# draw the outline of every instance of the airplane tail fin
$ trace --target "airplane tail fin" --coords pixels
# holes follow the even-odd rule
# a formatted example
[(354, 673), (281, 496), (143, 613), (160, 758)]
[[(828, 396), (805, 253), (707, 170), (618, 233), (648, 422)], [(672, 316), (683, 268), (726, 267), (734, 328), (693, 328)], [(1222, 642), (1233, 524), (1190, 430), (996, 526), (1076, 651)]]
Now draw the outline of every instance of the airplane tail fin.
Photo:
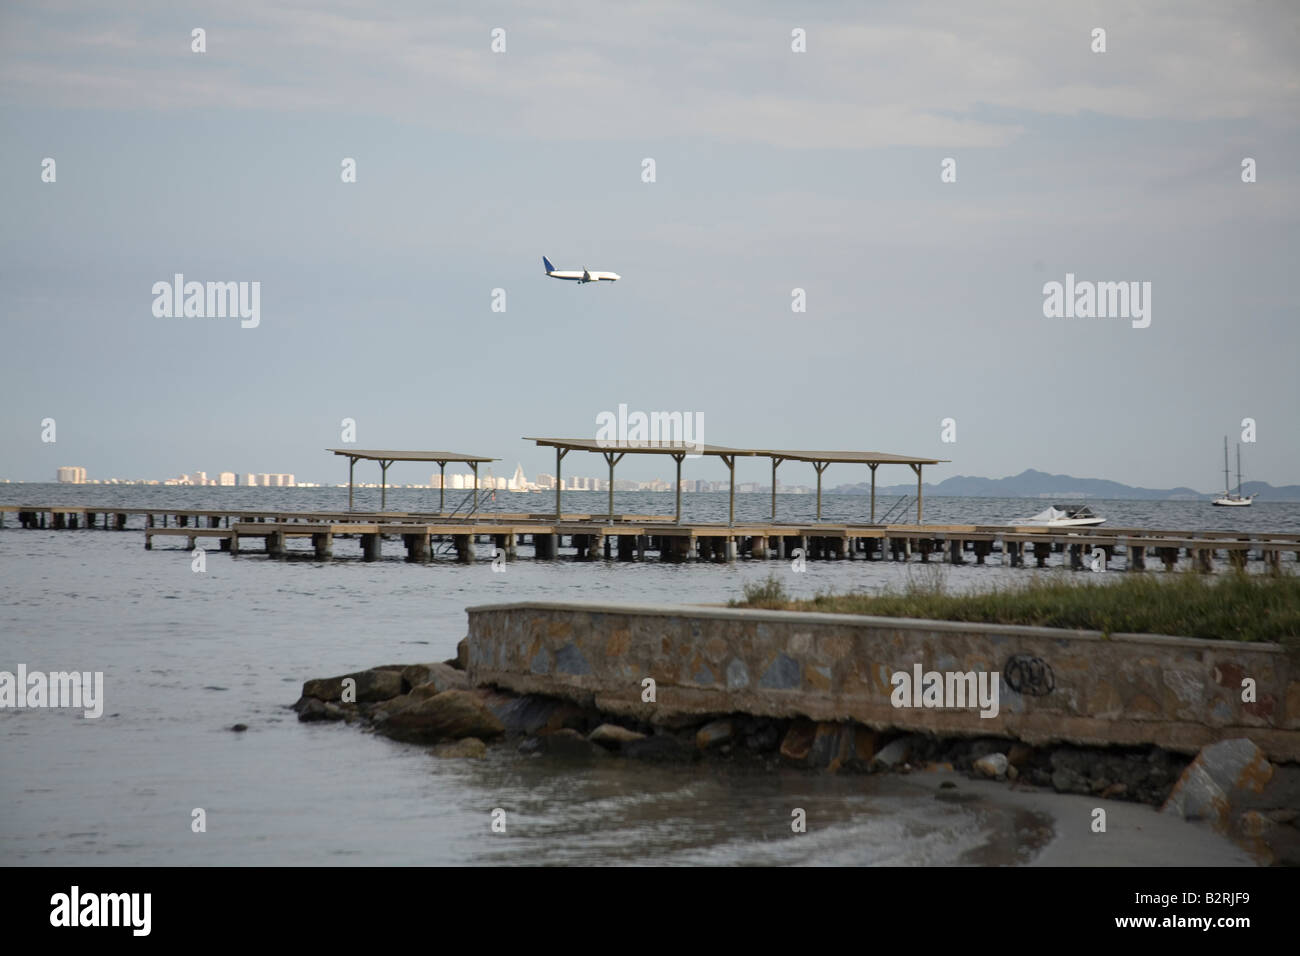
[(555, 271), (554, 266), (547, 257), (543, 256), (543, 260), (545, 271), (548, 273)]

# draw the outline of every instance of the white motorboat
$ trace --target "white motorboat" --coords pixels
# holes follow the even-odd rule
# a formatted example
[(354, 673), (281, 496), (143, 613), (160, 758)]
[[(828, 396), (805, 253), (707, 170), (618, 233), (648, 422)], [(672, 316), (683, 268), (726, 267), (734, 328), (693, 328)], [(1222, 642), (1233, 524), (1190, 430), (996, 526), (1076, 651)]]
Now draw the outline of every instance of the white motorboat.
[(1224, 494), (1214, 499), (1212, 504), (1216, 506), (1227, 506), (1232, 507), (1251, 506), (1254, 495), (1242, 496), (1241, 492), (1240, 443), (1237, 447), (1237, 475), (1238, 479), (1236, 492), (1230, 492), (1228, 484), (1229, 479), (1228, 466), (1228, 443), (1225, 435), (1224, 449), (1225, 455), (1225, 490)]
[(1023, 519), (1015, 524), (1022, 526), (1038, 525), (1057, 528), (1097, 526), (1104, 523), (1106, 519), (1098, 516), (1088, 507), (1084, 505), (1051, 507), (1027, 519)]

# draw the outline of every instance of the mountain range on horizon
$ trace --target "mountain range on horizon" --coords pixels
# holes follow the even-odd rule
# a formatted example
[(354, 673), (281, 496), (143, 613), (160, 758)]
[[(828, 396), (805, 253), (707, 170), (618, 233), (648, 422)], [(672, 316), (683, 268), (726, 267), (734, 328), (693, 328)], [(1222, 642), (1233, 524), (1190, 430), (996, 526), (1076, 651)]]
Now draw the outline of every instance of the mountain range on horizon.
[[(1159, 489), (1137, 487), (1110, 480), (1050, 474), (1030, 468), (1017, 475), (997, 479), (961, 475), (950, 477), (936, 484), (922, 483), (925, 495), (964, 497), (1056, 498), (1064, 500), (1093, 499), (1170, 500), (1196, 500), (1211, 499), (1222, 492), (1205, 493), (1186, 487)], [(1257, 495), (1259, 501), (1300, 501), (1300, 485), (1271, 486), (1268, 482), (1248, 481), (1242, 484), (1242, 494)], [(877, 495), (898, 495), (915, 494), (916, 487), (914, 482), (877, 487)], [(851, 494), (870, 494), (870, 482), (858, 482), (829, 489), (830, 493)]]

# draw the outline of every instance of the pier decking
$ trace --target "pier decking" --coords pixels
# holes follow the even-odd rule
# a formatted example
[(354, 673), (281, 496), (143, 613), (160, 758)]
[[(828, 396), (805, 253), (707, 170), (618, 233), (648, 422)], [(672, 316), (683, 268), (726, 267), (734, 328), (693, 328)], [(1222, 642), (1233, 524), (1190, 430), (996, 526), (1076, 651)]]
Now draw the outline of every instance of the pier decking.
[[(1079, 570), (1109, 568), (1139, 571), (1152, 559), (1171, 571), (1184, 563), (1208, 573), (1221, 555), (1228, 566), (1243, 566), (1255, 559), (1271, 568), (1300, 561), (1300, 533), (1121, 528), (1050, 529), (1018, 526), (761, 522), (736, 523), (678, 522), (675, 517), (626, 514), (567, 514), (478, 512), (467, 516), (404, 512), (314, 512), (122, 507), (107, 505), (0, 505), (0, 527), (14, 514), (21, 528), (144, 530), (145, 547), (152, 550), (156, 540), (173, 539), (190, 551), (209, 539), (231, 555), (259, 553), (274, 557), (310, 557), (324, 561), (338, 556), (335, 539), (359, 542), (359, 557), (372, 561), (382, 557), (384, 541), (399, 542), (408, 561), (472, 561), (476, 558), (475, 544), (490, 544), (484, 556), (516, 560), (527, 545), (536, 559), (685, 560), (716, 561), (788, 559), (823, 560), (883, 560), (985, 564), (991, 558), (1010, 567), (1047, 567), (1059, 553), (1059, 564)], [(306, 540), (311, 548), (294, 546)]]

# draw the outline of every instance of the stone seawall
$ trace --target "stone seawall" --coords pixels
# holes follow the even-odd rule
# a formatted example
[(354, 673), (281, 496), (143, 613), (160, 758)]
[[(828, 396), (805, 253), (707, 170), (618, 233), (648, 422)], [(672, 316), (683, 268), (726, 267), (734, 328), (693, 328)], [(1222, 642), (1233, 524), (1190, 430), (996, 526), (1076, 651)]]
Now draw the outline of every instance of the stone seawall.
[[(469, 608), (468, 673), (473, 685), (490, 684), (519, 693), (558, 696), (610, 713), (665, 726), (698, 715), (739, 713), (838, 722), (948, 736), (1006, 736), (1031, 744), (1152, 745), (1188, 754), (1221, 739), (1249, 737), (1274, 761), (1300, 761), (1300, 667), (1280, 646), (1169, 637), (783, 611), (580, 603), (527, 602)], [(978, 708), (893, 707), (891, 675), (919, 666), (923, 672), (998, 672), (998, 715), (981, 718)], [(1243, 700), (1243, 680), (1254, 680), (1254, 700)], [(647, 701), (646, 678), (654, 680), (654, 701)]]

